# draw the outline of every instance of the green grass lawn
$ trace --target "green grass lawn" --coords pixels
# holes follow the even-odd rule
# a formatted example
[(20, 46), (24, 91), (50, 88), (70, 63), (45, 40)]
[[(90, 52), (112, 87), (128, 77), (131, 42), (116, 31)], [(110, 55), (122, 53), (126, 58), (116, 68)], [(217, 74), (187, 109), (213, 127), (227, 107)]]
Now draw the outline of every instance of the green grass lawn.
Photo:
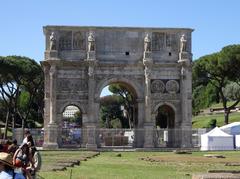
[[(223, 104), (221, 103), (218, 103), (211, 105), (210, 109), (211, 108), (223, 108)], [(228, 107), (235, 103), (235, 101), (231, 101), (227, 102), (227, 105)], [(239, 105), (240, 104), (236, 105), (239, 106)]]
[[(190, 179), (193, 173), (199, 173), (206, 172), (210, 169), (228, 169), (230, 170), (235, 169), (240, 170), (240, 167), (231, 167), (223, 165), (227, 162), (239, 162), (240, 155), (240, 151), (232, 151), (230, 152), (211, 152), (223, 155), (227, 157), (223, 159), (211, 159), (203, 157), (204, 154), (209, 154), (210, 152), (199, 152), (195, 152), (191, 154), (175, 154), (171, 152), (121, 152), (122, 157), (117, 157), (115, 152), (103, 152), (98, 156), (87, 161), (81, 162), (80, 166), (76, 166), (72, 168), (68, 168), (66, 171), (56, 172), (51, 172), (46, 170), (39, 172), (39, 176), (46, 179), (66, 179), (70, 178), (70, 173), (72, 173), (72, 179), (108, 179), (113, 178), (126, 179), (130, 178), (143, 179), (156, 179), (154, 178), (163, 179)], [(52, 163), (60, 157), (63, 158), (71, 158), (71, 156), (76, 159), (81, 156), (86, 155), (86, 152), (77, 151), (61, 152), (52, 152), (44, 151), (42, 153), (43, 163), (43, 167)], [(161, 160), (159, 162), (153, 162), (141, 160), (142, 157), (149, 157)]]
[[(205, 128), (210, 120), (212, 119), (216, 119), (217, 121), (217, 126), (221, 126), (224, 125), (224, 114), (222, 113), (220, 114), (204, 115), (202, 115), (194, 116), (192, 120), (192, 125), (193, 123), (192, 127), (195, 128)], [(229, 118), (229, 123), (240, 121), (240, 113), (238, 112), (234, 112), (236, 113), (230, 113)]]

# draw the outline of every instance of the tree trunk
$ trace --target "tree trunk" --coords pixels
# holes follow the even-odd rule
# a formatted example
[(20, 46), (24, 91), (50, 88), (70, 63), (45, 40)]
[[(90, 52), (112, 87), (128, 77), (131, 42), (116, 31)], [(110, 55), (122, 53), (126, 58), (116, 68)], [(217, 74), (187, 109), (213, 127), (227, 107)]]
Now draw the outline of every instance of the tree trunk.
[(11, 115), (12, 119), (12, 134), (14, 134), (15, 122), (15, 114), (14, 111)]
[(228, 124), (229, 120), (229, 116), (230, 110), (226, 109), (225, 111), (224, 109), (224, 121), (225, 125)]
[(5, 127), (3, 139), (6, 139), (7, 137), (8, 124), (9, 114), (9, 109), (7, 112), (5, 124)]

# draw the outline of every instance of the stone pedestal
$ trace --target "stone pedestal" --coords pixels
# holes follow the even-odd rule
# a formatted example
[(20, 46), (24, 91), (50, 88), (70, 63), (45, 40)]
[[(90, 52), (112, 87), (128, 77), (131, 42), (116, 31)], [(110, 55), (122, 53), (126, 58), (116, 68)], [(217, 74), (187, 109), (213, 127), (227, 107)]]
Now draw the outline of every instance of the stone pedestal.
[(48, 50), (50, 51), (46, 51), (45, 54), (45, 59), (58, 58), (58, 51), (56, 50)]
[(88, 124), (86, 128), (87, 132), (87, 141), (86, 148), (89, 150), (95, 150), (97, 149), (96, 136), (97, 138), (96, 131), (97, 133), (96, 129), (96, 125), (94, 124)]
[(182, 52), (180, 53), (179, 54), (179, 61), (177, 62), (184, 61), (191, 59), (191, 55), (187, 52)]
[(95, 51), (89, 51), (91, 52), (87, 52), (87, 59), (90, 60), (95, 60), (96, 59), (96, 55)]
[(153, 128), (153, 123), (145, 123), (144, 126), (145, 133), (144, 136), (144, 148), (152, 148), (154, 147), (153, 136), (154, 133)]
[(144, 52), (143, 58), (146, 59), (150, 59), (151, 61), (152, 57), (152, 53), (149, 51), (150, 52), (146, 51), (148, 52)]
[(58, 136), (58, 128), (57, 124), (53, 123), (52, 124), (48, 124), (48, 128), (46, 132), (45, 130), (44, 138), (44, 142), (43, 147), (45, 149), (57, 149), (58, 147), (58, 142), (57, 144)]
[(181, 147), (184, 148), (191, 148), (192, 146), (192, 132), (191, 127), (187, 128), (187, 127), (183, 128), (182, 127), (181, 134)]

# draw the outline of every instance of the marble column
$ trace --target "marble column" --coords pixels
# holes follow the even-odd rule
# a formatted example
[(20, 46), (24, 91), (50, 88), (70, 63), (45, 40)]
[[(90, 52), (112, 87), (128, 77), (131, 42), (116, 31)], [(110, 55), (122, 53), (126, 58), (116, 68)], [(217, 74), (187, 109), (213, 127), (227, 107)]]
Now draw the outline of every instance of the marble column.
[[(50, 149), (54, 149), (58, 148), (58, 142), (57, 144), (58, 136), (58, 127), (56, 121), (56, 71), (57, 73), (56, 66), (53, 64), (52, 64), (49, 71), (49, 97), (48, 103), (50, 103), (45, 105), (49, 105), (49, 122), (46, 127), (47, 127), (45, 130), (44, 143), (43, 147), (46, 148)], [(48, 93), (48, 92), (45, 91), (45, 93)]]
[(181, 140), (181, 147), (191, 147), (192, 140), (191, 131), (191, 126), (192, 104), (192, 100), (191, 96), (192, 92), (192, 83), (191, 85), (192, 80), (191, 61), (191, 57), (189, 53), (187, 52), (182, 52), (179, 54), (179, 58), (180, 57), (178, 62), (180, 65), (180, 72), (181, 76), (180, 80), (181, 104), (182, 118), (181, 129), (182, 133)]
[(138, 112), (138, 124), (136, 130), (135, 128), (134, 137), (135, 137), (134, 140), (134, 147), (141, 148), (144, 146), (144, 126), (145, 120), (144, 122), (145, 118), (144, 113), (145, 106), (145, 102), (143, 98), (141, 99), (136, 99), (138, 107), (137, 106)]
[(88, 77), (89, 75), (88, 84), (88, 120), (89, 122), (85, 124), (85, 126), (87, 130), (87, 141), (86, 148), (90, 150), (96, 150), (97, 148), (97, 134), (96, 136), (97, 129), (96, 131), (97, 126), (97, 122), (95, 110), (95, 104), (94, 100), (95, 92), (95, 85), (94, 72), (94, 68), (96, 64), (97, 63), (95, 59), (87, 59), (88, 65)]
[[(153, 133), (154, 126), (151, 117), (151, 78), (151, 70), (153, 62), (153, 61), (151, 57), (151, 52), (144, 52), (144, 56), (145, 58), (143, 60), (144, 67), (145, 85), (145, 112), (144, 133), (144, 148), (154, 148), (153, 137), (154, 131)], [(147, 57), (149, 58), (146, 58)]]

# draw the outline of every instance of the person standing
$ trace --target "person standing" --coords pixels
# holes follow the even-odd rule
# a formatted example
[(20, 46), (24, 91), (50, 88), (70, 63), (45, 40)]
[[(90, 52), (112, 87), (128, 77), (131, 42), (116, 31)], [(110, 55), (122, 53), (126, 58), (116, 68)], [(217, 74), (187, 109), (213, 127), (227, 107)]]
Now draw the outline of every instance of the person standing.
[(4, 152), (0, 152), (0, 179), (13, 179), (13, 171), (12, 156), (9, 154)]

